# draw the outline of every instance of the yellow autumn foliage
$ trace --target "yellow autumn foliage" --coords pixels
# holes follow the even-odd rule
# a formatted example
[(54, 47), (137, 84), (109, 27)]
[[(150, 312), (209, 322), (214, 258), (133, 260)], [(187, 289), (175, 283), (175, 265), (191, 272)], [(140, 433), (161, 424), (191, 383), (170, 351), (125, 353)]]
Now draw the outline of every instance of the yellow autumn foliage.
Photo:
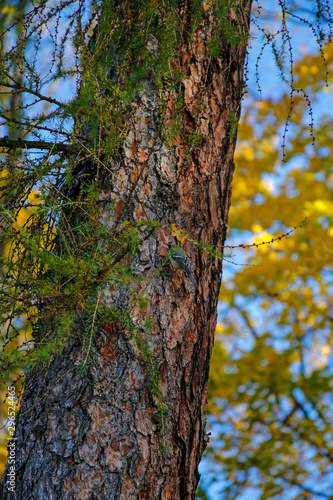
[[(220, 295), (219, 314), (209, 387), (209, 420), (219, 424), (216, 444), (212, 443), (208, 456), (217, 463), (229, 484), (239, 481), (238, 495), (246, 495), (249, 488), (259, 488), (263, 498), (283, 498), (293, 485), (315, 484), (318, 491), (326, 495), (330, 493), (320, 482), (330, 471), (331, 461), (324, 457), (333, 456), (331, 432), (333, 426), (331, 393), (333, 388), (332, 369), (333, 330), (332, 289), (333, 261), (333, 202), (332, 143), (333, 117), (326, 114), (333, 109), (330, 87), (322, 91), (325, 74), (323, 54), (328, 68), (328, 85), (333, 81), (333, 44), (329, 43), (317, 56), (306, 55), (295, 68), (295, 86), (308, 90), (313, 108), (325, 99), (325, 109), (320, 120), (315, 123), (315, 145), (311, 146), (309, 126), (308, 104), (301, 94), (295, 94), (291, 121), (294, 128), (288, 131), (286, 146), (286, 166), (281, 161), (281, 136), (275, 132), (283, 129), (289, 107), (288, 92), (276, 100), (248, 101), (239, 127), (230, 215), (230, 245), (233, 241), (260, 246), (234, 250), (234, 263), (247, 263), (246, 267), (228, 265), (228, 280), (224, 280)], [(259, 244), (286, 233), (295, 228), (292, 234), (265, 245)], [(251, 465), (256, 473), (243, 476)], [(305, 465), (304, 454), (310, 452), (307, 461)], [(228, 495), (227, 487), (224, 498), (237, 498)]]

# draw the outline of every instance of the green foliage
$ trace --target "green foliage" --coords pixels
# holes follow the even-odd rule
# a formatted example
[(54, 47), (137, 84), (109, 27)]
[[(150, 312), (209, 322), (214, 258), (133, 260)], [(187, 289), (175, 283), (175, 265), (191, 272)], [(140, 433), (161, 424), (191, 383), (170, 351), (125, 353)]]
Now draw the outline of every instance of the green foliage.
[(219, 39), (215, 36), (213, 36), (210, 41), (209, 44), (209, 55), (213, 60), (217, 58), (220, 54), (221, 50), (221, 43)]
[(169, 148), (173, 149), (175, 143), (175, 139), (179, 137), (183, 129), (183, 117), (184, 99), (183, 95), (180, 91), (177, 95), (175, 105), (175, 111), (172, 120), (169, 120), (165, 125), (162, 130), (163, 136)]
[(202, 144), (204, 138), (202, 134), (201, 134), (196, 130), (192, 131), (194, 132), (188, 134), (187, 139), (187, 154), (189, 155)]
[(229, 116), (228, 123), (228, 136), (231, 137), (236, 137), (238, 128), (238, 125), (239, 119), (235, 112), (231, 112)]
[[(26, 203), (35, 198), (34, 191), (20, 193), (24, 202), (11, 213), (9, 209), (1, 210), (1, 218), (6, 229), (1, 233), (4, 244), (4, 252), (0, 262), (4, 272), (1, 291), (6, 300), (2, 302), (0, 311), (3, 325), (7, 325), (7, 346), (16, 332), (15, 323), (17, 317), (23, 316), (29, 320), (35, 342), (30, 343), (30, 349), (25, 345), (22, 352), (9, 350), (2, 353), (1, 362), (1, 370), (8, 370), (14, 362), (20, 366), (29, 365), (31, 360), (35, 363), (42, 362), (52, 355), (59, 353), (69, 337), (77, 315), (89, 319), (95, 310), (98, 291), (106, 282), (120, 286), (130, 286), (137, 277), (132, 276), (130, 269), (116, 260), (124, 252), (135, 253), (143, 234), (156, 229), (156, 223), (142, 220), (137, 227), (128, 224), (114, 234), (100, 219), (101, 212), (98, 203), (98, 191), (95, 185), (88, 185), (82, 194), (83, 201), (63, 202), (62, 194), (55, 189), (39, 199), (38, 205), (32, 208)], [(3, 178), (4, 186), (15, 186), (16, 171), (7, 173)], [(16, 203), (19, 199), (19, 188), (15, 188)], [(85, 216), (77, 217), (78, 212)], [(89, 335), (90, 327), (85, 335)]]
[[(149, 385), (158, 409), (163, 448), (164, 444), (166, 411), (159, 385), (160, 380), (157, 360), (153, 352), (150, 337), (152, 325), (151, 318), (147, 317), (141, 326), (136, 325), (131, 318), (132, 311), (137, 307), (145, 316), (148, 304), (145, 295), (148, 277), (134, 275), (129, 266), (124, 264), (123, 257), (137, 252), (138, 245), (159, 227), (159, 222), (141, 219), (135, 226), (126, 220), (117, 231), (113, 231), (106, 221), (101, 219), (102, 213), (98, 203), (99, 191), (96, 184), (87, 184), (81, 195), (81, 201), (75, 200), (71, 201), (56, 188), (39, 190), (37, 205), (31, 206), (30, 200), (36, 200), (35, 190), (20, 192), (20, 188), (15, 184), (16, 172), (7, 172), (3, 175), (3, 186), (12, 186), (15, 191), (15, 209), (11, 212), (8, 208), (1, 211), (2, 226), (6, 228), (1, 235), (4, 242), (4, 250), (0, 263), (3, 273), (0, 291), (4, 300), (0, 302), (0, 319), (3, 330), (3, 342), (0, 364), (1, 377), (6, 380), (18, 369), (28, 368), (47, 362), (62, 351), (69, 339), (79, 331), (82, 348), (81, 362), (77, 369), (88, 367), (94, 349), (96, 333), (109, 322), (119, 324), (126, 335), (134, 340), (142, 353), (146, 363)], [(124, 288), (130, 292), (129, 310), (111, 310), (104, 305), (102, 292), (106, 284), (111, 288)], [(25, 322), (25, 342), (19, 344), (17, 324), (21, 321)], [(109, 219), (113, 216), (112, 210)]]
[(222, 1), (217, 1), (217, 15), (219, 22), (218, 28), (221, 35), (223, 39), (227, 41), (231, 46), (236, 47), (245, 39), (247, 35), (245, 35), (244, 28), (241, 21), (241, 9), (242, 9), (240, 1), (230, 0), (226, 0)]
[[(93, 2), (92, 19), (84, 20), (81, 12), (88, 7), (84, 4), (72, 5), (65, 1), (48, 11), (43, 3), (24, 17), (16, 17), (11, 9), (5, 9), (0, 37), (2, 52), (0, 75), (0, 83), (9, 95), (2, 98), (1, 117), (9, 130), (42, 139), (45, 132), (59, 140), (66, 140), (76, 148), (72, 155), (63, 156), (50, 153), (32, 156), (15, 149), (2, 159), (1, 193), (3, 205), (1, 215), (1, 234), (3, 241), (1, 264), (4, 270), (1, 292), (4, 299), (1, 310), (2, 324), (6, 331), (1, 363), (2, 371), (12, 370), (13, 366), (30, 366), (30, 362), (39, 363), (60, 352), (74, 329), (77, 316), (85, 318), (88, 326), (82, 340), (85, 352), (89, 352), (102, 299), (99, 293), (105, 283), (130, 289), (139, 279), (122, 260), (127, 255), (134, 256), (142, 240), (158, 228), (159, 222), (142, 220), (134, 224), (126, 222), (116, 231), (110, 230), (107, 222), (101, 223), (98, 201), (99, 181), (83, 186), (77, 199), (69, 200), (64, 191), (75, 181), (75, 171), (81, 163), (76, 159), (78, 147), (83, 157), (87, 154), (98, 173), (110, 156), (115, 154), (126, 137), (130, 121), (134, 119), (135, 101), (140, 92), (147, 87), (148, 80), (160, 90), (170, 87), (177, 88), (183, 76), (171, 64), (180, 42), (183, 31), (173, 2), (167, 7), (153, 0), (129, 3), (118, 9), (111, 2)], [(76, 76), (79, 90), (72, 101), (65, 103), (48, 97), (48, 85), (58, 85), (72, 75)], [(51, 65), (44, 68), (42, 64), (37, 68), (34, 62), (41, 56), (41, 39), (54, 44)], [(21, 349), (17, 344), (11, 349), (17, 334), (16, 321), (24, 317), (29, 339)], [(67, 18), (62, 37), (45, 39), (49, 24), (57, 23)], [(71, 41), (81, 68), (67, 65)], [(14, 87), (24, 98), (13, 109), (9, 94)], [(10, 30), (20, 32), (14, 48), (8, 45)], [(176, 119), (171, 135), (178, 133), (181, 121)], [(136, 298), (141, 307), (147, 306), (142, 294)], [(11, 70), (14, 66), (20, 69), (20, 78)], [(182, 100), (178, 97), (178, 111), (181, 116)], [(190, 146), (198, 142), (194, 135), (189, 141)], [(94, 27), (94, 16), (98, 21)], [(31, 104), (31, 98), (38, 100)]]
[(203, 489), (202, 489), (199, 484), (196, 494), (196, 500), (209, 500), (208, 497)]

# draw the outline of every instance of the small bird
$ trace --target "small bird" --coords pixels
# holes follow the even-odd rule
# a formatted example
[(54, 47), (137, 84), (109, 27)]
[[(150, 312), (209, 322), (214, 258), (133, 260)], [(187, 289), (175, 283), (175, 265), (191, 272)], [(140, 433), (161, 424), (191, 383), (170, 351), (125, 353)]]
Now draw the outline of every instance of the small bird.
[(192, 274), (190, 263), (187, 256), (185, 252), (182, 248), (175, 244), (171, 244), (169, 251), (169, 257), (171, 262), (175, 269), (183, 269), (186, 273), (190, 279), (196, 291), (199, 289), (197, 284)]

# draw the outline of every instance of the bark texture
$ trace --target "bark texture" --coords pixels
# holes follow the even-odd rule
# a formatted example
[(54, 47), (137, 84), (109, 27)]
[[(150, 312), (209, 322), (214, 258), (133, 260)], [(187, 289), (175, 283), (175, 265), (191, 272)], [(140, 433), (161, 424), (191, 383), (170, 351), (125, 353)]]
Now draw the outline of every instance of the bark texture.
[[(216, 323), (216, 309), (221, 279), (222, 266), (218, 259), (212, 260), (188, 242), (185, 246), (199, 290), (195, 292), (189, 280), (182, 271), (159, 275), (147, 281), (148, 313), (153, 319), (152, 345), (159, 362), (162, 392), (168, 412), (164, 451), (158, 429), (156, 402), (151, 394), (145, 361), (134, 341), (130, 340), (122, 328), (107, 323), (97, 336), (97, 343), (89, 370), (80, 373), (75, 368), (81, 352), (79, 331), (60, 357), (53, 361), (47, 369), (29, 373), (17, 422), (16, 443), (16, 493), (8, 491), (8, 467), (3, 479), (3, 499), (83, 499), (194, 499), (199, 478), (198, 465), (207, 442), (205, 430), (205, 418), (209, 365)], [(190, 152), (181, 137), (175, 140), (175, 149), (171, 152), (164, 142), (160, 130), (160, 99), (167, 101), (164, 119), (173, 119), (175, 107), (174, 95), (161, 96), (153, 86), (139, 96), (137, 103), (137, 117), (124, 143), (121, 158), (114, 159), (111, 173), (104, 178), (100, 201), (105, 209), (105, 221), (112, 201), (116, 199), (116, 217), (123, 212), (126, 219), (135, 221), (143, 217), (161, 219), (163, 223), (157, 235), (153, 235), (141, 244), (139, 254), (131, 263), (133, 272), (150, 276), (166, 256), (171, 238), (169, 230), (171, 223), (190, 232), (193, 237), (220, 249), (225, 239), (234, 163), (233, 158), (235, 139), (228, 134), (231, 113), (239, 116), (243, 82), (244, 46), (233, 48), (225, 42), (221, 56), (213, 61), (208, 57), (208, 47), (215, 21), (208, 7), (204, 19), (191, 39), (181, 48), (177, 63), (185, 76), (182, 82), (185, 108), (183, 123), (189, 132), (197, 130), (203, 138), (201, 145)], [(108, 306), (126, 307), (127, 292), (108, 288), (103, 291), (102, 300)], [(244, 29), (248, 29), (250, 0), (245, 0), (242, 10)], [(139, 326), (144, 321), (139, 310), (133, 312), (133, 318)]]

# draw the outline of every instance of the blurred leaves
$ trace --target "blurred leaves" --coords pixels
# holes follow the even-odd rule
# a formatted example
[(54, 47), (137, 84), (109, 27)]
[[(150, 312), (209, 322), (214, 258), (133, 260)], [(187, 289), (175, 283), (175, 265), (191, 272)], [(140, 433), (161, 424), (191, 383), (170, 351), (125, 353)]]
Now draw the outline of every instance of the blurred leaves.
[[(275, 242), (245, 251), (235, 250), (234, 260), (252, 265), (227, 270), (227, 276), (221, 289), (217, 333), (210, 372), (208, 418), (213, 439), (207, 454), (214, 479), (220, 481), (224, 499), (248, 498), (273, 499), (292, 498), (333, 498), (333, 416), (332, 379), (333, 313), (332, 299), (333, 285), (333, 178), (332, 155), (333, 118), (331, 112), (333, 101), (330, 86), (321, 91), (325, 74), (322, 55), (304, 57), (294, 68), (295, 85), (311, 95), (311, 107), (326, 106), (328, 113), (323, 112), (314, 132), (316, 139), (314, 147), (309, 132), (309, 105), (300, 93), (294, 96), (291, 123), (286, 139), (286, 164), (281, 163), (281, 138), (289, 105), (289, 93), (276, 100), (258, 101), (249, 98), (239, 129), (237, 150), (235, 156), (236, 168), (230, 213), (231, 242), (249, 244), (269, 240), (308, 219), (292, 235)], [(328, 86), (332, 83), (333, 61), (333, 44), (328, 44), (323, 51), (329, 74)]]

